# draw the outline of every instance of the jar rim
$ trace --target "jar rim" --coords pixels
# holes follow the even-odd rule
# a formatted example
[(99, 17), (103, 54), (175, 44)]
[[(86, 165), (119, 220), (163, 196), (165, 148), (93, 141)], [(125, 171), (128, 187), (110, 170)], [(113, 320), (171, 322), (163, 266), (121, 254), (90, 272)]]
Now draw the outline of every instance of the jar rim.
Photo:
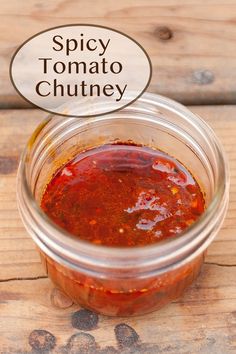
[[(145, 93), (136, 102), (154, 105), (172, 112), (191, 122), (192, 126), (208, 134), (217, 151), (218, 167), (220, 170), (217, 183), (217, 187), (208, 206), (199, 219), (177, 236), (160, 241), (154, 244), (144, 246), (124, 247), (111, 247), (102, 245), (98, 245), (76, 238), (65, 230), (56, 225), (43, 211), (37, 203), (27, 180), (26, 165), (27, 157), (33, 145), (28, 143), (23, 152), (21, 158), (18, 171), (18, 204), (23, 221), (27, 229), (31, 234), (35, 241), (40, 247), (44, 247), (62, 261), (67, 259), (76, 264), (82, 263), (87, 265), (93, 262), (93, 265), (103, 268), (105, 267), (130, 269), (134, 266), (137, 259), (149, 268), (158, 262), (158, 267), (165, 267), (171, 264), (175, 264), (187, 257), (191, 257), (199, 251), (203, 243), (206, 243), (209, 236), (216, 223), (212, 223), (213, 218), (223, 218), (227, 209), (229, 188), (229, 174), (228, 163), (224, 151), (220, 142), (213, 131), (201, 118), (179, 103), (160, 95)], [(50, 122), (53, 116), (49, 116), (40, 125), (33, 134), (35, 140), (36, 136), (40, 134), (41, 130)], [(22, 210), (22, 199), (28, 215), (35, 226), (29, 227), (26, 223), (24, 213)], [(115, 117), (118, 112), (115, 112), (110, 115)], [(96, 255), (96, 259), (92, 258), (92, 255)], [(96, 118), (87, 118), (92, 121)], [(99, 120), (106, 116), (100, 116)], [(37, 226), (37, 232), (33, 229)], [(123, 109), (129, 109), (129, 106)]]

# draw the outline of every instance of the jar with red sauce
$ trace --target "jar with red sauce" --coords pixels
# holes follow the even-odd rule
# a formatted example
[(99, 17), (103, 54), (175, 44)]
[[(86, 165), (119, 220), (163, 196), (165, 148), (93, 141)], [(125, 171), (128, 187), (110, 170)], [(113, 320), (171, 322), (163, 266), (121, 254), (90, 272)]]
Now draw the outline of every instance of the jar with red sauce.
[[(18, 175), (18, 203), (21, 216), (26, 228), (37, 245), (48, 275), (56, 285), (77, 303), (84, 307), (106, 315), (117, 316), (129, 316), (147, 313), (158, 309), (180, 296), (199, 274), (207, 248), (215, 237), (224, 219), (227, 207), (229, 194), (229, 179), (227, 165), (221, 145), (211, 128), (202, 120), (182, 105), (164, 97), (146, 93), (135, 102), (117, 112), (91, 118), (70, 118), (51, 116), (38, 127), (31, 137), (21, 158)], [(169, 179), (168, 189), (166, 193), (162, 179), (161, 206), (157, 203), (158, 198), (150, 184), (155, 176), (155, 171), (148, 175), (148, 183), (142, 175), (140, 180), (146, 191), (140, 189), (138, 202), (134, 203), (132, 184), (126, 179), (127, 199), (124, 191), (116, 196), (116, 184), (109, 184), (115, 174), (111, 173), (112, 160), (119, 149), (119, 160), (125, 161), (126, 157), (147, 166), (149, 162), (148, 152), (159, 155), (151, 161), (152, 168), (163, 172)], [(100, 152), (100, 159), (84, 163), (83, 168), (92, 168), (92, 162), (98, 179), (89, 172), (85, 181), (94, 178), (94, 186), (100, 191), (107, 186), (113, 206), (109, 212), (109, 197), (99, 194), (96, 209), (82, 192), (65, 204), (66, 214), (62, 202), (55, 202), (55, 195), (45, 194), (50, 186), (58, 192), (59, 181), (67, 182), (76, 169), (74, 160), (78, 162), (78, 170), (81, 174), (82, 168), (78, 159), (94, 151)], [(196, 195), (196, 191), (204, 197), (204, 207), (200, 204), (195, 220), (187, 211), (176, 208), (178, 188), (173, 184), (177, 178), (185, 178), (180, 166), (186, 167), (185, 174), (194, 179), (200, 189), (192, 190), (192, 195)], [(173, 208), (179, 213), (179, 224), (175, 224), (175, 234), (171, 236), (172, 229), (166, 221), (165, 227), (166, 237), (160, 237), (162, 229), (155, 230), (158, 241), (149, 236), (150, 242), (142, 241), (143, 230), (154, 229), (156, 222), (169, 217)], [(141, 222), (129, 231), (136, 211), (141, 208), (142, 213), (150, 209), (152, 213), (158, 208), (159, 213), (154, 223), (147, 222), (147, 218), (142, 217)], [(117, 205), (124, 201), (126, 224), (116, 222)], [(84, 211), (79, 210), (80, 220), (72, 219), (74, 207), (78, 198), (85, 203)], [(59, 215), (68, 227), (64, 227), (60, 222), (53, 221), (53, 215)], [(93, 229), (104, 234), (104, 238), (92, 238)], [(69, 107), (72, 116), (81, 107)], [(94, 192), (92, 181), (90, 187), (85, 182), (84, 187), (91, 188), (91, 196)], [(123, 242), (116, 242), (119, 232)], [(124, 181), (117, 175), (116, 183)], [(180, 226), (184, 223), (188, 225), (182, 230)], [(70, 230), (77, 230), (80, 237)], [(166, 165), (171, 170), (167, 175)], [(168, 211), (163, 205), (171, 207)], [(139, 241), (127, 243), (134, 239)], [(110, 157), (105, 164), (106, 156)], [(100, 220), (99, 228), (96, 220)], [(91, 209), (89, 214), (88, 204)]]

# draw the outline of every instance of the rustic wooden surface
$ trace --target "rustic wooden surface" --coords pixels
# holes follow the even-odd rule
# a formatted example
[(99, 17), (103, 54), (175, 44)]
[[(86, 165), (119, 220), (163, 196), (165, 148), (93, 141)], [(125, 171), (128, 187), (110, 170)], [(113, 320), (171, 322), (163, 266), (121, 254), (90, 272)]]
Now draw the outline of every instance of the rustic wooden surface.
[(203, 104), (236, 103), (236, 24), (236, 0), (128, 0), (96, 0), (96, 7), (93, 0), (53, 0), (49, 1), (39, 0), (0, 0), (0, 107), (24, 107), (29, 105), (15, 93), (9, 79), (9, 61), (17, 47), (28, 38), (38, 32), (54, 26), (72, 23), (89, 23), (109, 26), (124, 32), (140, 42), (149, 54), (153, 63), (154, 73), (149, 91), (157, 92), (188, 104)]
[[(218, 354), (236, 353), (236, 196), (236, 149), (235, 145), (236, 127), (236, 106), (200, 106), (191, 108), (207, 120), (221, 138), (230, 161), (232, 183), (231, 190), (230, 205), (226, 220), (218, 236), (209, 249), (208, 255), (200, 277), (186, 292), (182, 298), (159, 311), (145, 316), (133, 318), (111, 318), (100, 316), (96, 328), (84, 334), (83, 341), (95, 339), (98, 350), (93, 349), (89, 354), (104, 353), (138, 353), (155, 354), (160, 353), (181, 354), (185, 353)], [(0, 110), (0, 257), (0, 353), (46, 353), (47, 351), (33, 350), (37, 343), (37, 338), (48, 347), (55, 345), (53, 353), (89, 353), (70, 350), (71, 336), (82, 332), (72, 327), (72, 316), (80, 308), (76, 305), (63, 309), (51, 304), (53, 284), (45, 275), (32, 241), (26, 232), (20, 220), (16, 205), (16, 172), (19, 155), (33, 129), (46, 114), (37, 110)], [(126, 327), (126, 331), (135, 341), (139, 336), (138, 343), (132, 345), (131, 351), (122, 348), (123, 343), (116, 340), (115, 332), (121, 323), (125, 323), (134, 329)], [(65, 307), (70, 305), (55, 297), (53, 302)], [(44, 335), (48, 339), (47, 344), (43, 342)], [(109, 346), (113, 348), (105, 350)], [(51, 332), (40, 332), (38, 330)]]

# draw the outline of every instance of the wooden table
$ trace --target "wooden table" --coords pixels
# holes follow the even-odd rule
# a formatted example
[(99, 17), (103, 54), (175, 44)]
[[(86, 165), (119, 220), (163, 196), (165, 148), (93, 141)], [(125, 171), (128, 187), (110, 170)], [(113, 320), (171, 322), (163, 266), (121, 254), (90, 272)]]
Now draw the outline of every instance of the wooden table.
[[(174, 354), (221, 354), (236, 353), (236, 79), (236, 0), (122, 0), (118, 1), (108, 0), (54, 0), (50, 1), (36, 0), (0, 0), (0, 187), (0, 354), (46, 353), (71, 354), (76, 353), (99, 354), (130, 353), (155, 354), (159, 353)], [(16, 171), (20, 153), (33, 130), (46, 115), (43, 111), (30, 109), (28, 104), (17, 95), (10, 82), (8, 74), (10, 59), (16, 48), (31, 35), (50, 27), (70, 23), (93, 23), (112, 27), (128, 34), (140, 42), (150, 55), (153, 64), (154, 72), (149, 91), (165, 95), (187, 104), (195, 105), (191, 109), (201, 115), (214, 129), (222, 141), (230, 161), (231, 175), (230, 205), (226, 220), (218, 236), (209, 249), (208, 255), (199, 278), (185, 293), (183, 297), (159, 311), (142, 317), (130, 318), (111, 318), (100, 316), (96, 328), (85, 332), (72, 327), (72, 317), (80, 308), (76, 305), (72, 305), (55, 292), (52, 284), (44, 272), (33, 243), (21, 223), (16, 205)], [(75, 338), (78, 346), (90, 342), (92, 350), (75, 350)], [(123, 330), (123, 338), (116, 334)], [(86, 333), (74, 338), (73, 334)], [(126, 346), (133, 342), (129, 351)]]
[[(224, 354), (236, 352), (236, 211), (236, 150), (235, 146), (236, 126), (236, 106), (197, 106), (190, 108), (195, 112), (199, 113), (215, 130), (222, 141), (230, 161), (231, 171), (231, 192), (230, 205), (226, 220), (218, 236), (209, 249), (208, 255), (200, 277), (186, 292), (182, 298), (159, 311), (145, 316), (133, 318), (108, 318), (100, 315), (97, 327), (88, 333), (94, 337), (99, 348), (110, 346), (118, 349), (118, 345), (114, 331), (115, 327), (121, 323), (128, 324), (136, 331), (142, 344), (140, 350), (132, 353), (182, 353), (220, 353)], [(0, 317), (0, 353), (30, 353), (29, 336), (33, 330), (45, 330), (55, 336), (56, 344), (55, 353), (70, 353), (65, 348), (72, 335), (81, 332), (72, 327), (72, 316), (78, 309), (77, 304), (64, 309), (53, 306), (51, 302), (52, 283), (46, 276), (42, 267), (33, 242), (27, 234), (20, 220), (16, 205), (16, 172), (19, 155), (33, 129), (46, 114), (38, 110), (0, 110), (0, 149), (1, 153), (0, 162)], [(123, 353), (120, 349), (117, 353)]]

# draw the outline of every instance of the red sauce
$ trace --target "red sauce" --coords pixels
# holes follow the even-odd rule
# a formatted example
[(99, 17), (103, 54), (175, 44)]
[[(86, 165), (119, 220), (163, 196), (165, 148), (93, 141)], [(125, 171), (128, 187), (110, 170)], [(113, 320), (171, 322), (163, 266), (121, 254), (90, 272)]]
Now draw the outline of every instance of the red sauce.
[[(145, 147), (137, 146), (130, 144), (106, 145), (83, 152), (58, 170), (47, 186), (43, 196), (41, 205), (43, 209), (54, 222), (77, 237), (99, 245), (101, 244), (114, 247), (121, 246), (141, 246), (155, 243), (166, 238), (174, 237), (194, 222), (200, 216), (204, 209), (204, 198), (199, 186), (189, 171), (177, 160), (165, 153)], [(107, 315), (117, 315), (122, 316), (142, 314), (160, 308), (170, 301), (179, 297), (187, 286), (191, 284), (198, 274), (204, 258), (204, 253), (187, 263), (157, 275), (127, 278), (124, 272), (122, 279), (109, 276), (89, 275), (80, 268), (76, 270), (61, 264), (41, 252), (42, 257), (48, 274), (56, 285), (66, 293), (76, 302), (85, 307)]]
[(70, 161), (59, 170), (48, 184), (42, 199), (41, 207), (54, 222), (77, 237), (99, 245), (116, 246), (124, 247), (148, 245), (179, 234), (190, 225), (197, 220), (204, 210), (204, 199), (200, 187), (189, 171), (176, 159), (163, 152), (146, 147), (121, 144), (110, 144), (88, 150), (79, 154), (76, 158)]

